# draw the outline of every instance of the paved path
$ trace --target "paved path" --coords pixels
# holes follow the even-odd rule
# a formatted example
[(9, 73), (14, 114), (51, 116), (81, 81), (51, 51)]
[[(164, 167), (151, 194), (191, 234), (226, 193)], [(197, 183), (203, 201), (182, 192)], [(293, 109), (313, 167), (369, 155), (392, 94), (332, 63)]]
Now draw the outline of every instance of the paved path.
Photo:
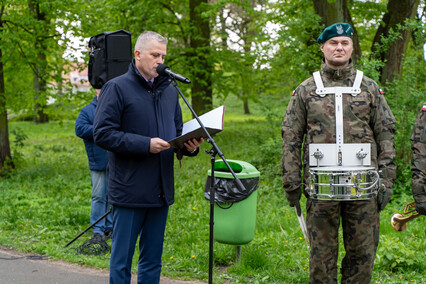
[[(49, 260), (45, 257), (19, 253), (5, 248), (0, 248), (0, 284), (74, 284), (78, 283), (85, 284), (107, 284), (109, 271), (105, 270), (93, 269), (60, 261), (55, 261)], [(201, 282), (173, 280), (162, 276), (160, 284), (201, 284)], [(136, 282), (136, 275), (132, 279), (132, 284)]]

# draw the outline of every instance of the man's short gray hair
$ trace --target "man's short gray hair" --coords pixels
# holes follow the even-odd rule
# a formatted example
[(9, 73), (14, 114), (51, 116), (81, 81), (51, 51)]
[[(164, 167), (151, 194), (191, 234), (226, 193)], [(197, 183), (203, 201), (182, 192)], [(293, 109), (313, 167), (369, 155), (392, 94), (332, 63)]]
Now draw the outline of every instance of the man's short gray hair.
[(164, 37), (157, 33), (152, 31), (148, 31), (141, 33), (138, 38), (135, 45), (135, 50), (143, 51), (144, 50), (148, 47), (152, 39), (162, 43), (167, 44), (168, 42), (168, 40)]

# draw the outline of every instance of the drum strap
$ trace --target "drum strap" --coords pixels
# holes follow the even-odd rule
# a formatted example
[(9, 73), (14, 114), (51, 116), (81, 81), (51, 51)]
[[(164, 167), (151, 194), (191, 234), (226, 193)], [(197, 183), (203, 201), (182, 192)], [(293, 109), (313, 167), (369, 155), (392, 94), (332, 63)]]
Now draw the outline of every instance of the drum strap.
[(317, 94), (321, 97), (325, 97), (325, 95), (330, 94), (334, 94), (339, 91), (341, 93), (348, 93), (355, 97), (357, 95), (362, 92), (360, 88), (363, 76), (363, 72), (359, 70), (356, 70), (356, 74), (353, 86), (351, 87), (331, 87), (325, 88), (322, 81), (319, 71), (313, 73), (314, 80), (317, 86), (316, 93)]
[(343, 100), (342, 98), (344, 93), (348, 93), (354, 96), (358, 95), (361, 91), (360, 87), (362, 80), (363, 72), (358, 70), (357, 69), (353, 87), (329, 87), (325, 88), (322, 81), (319, 71), (312, 73), (317, 87), (316, 92), (321, 98), (328, 94), (335, 94), (335, 109), (336, 127), (336, 131), (337, 159), (338, 159), (337, 163), (340, 167), (342, 164), (342, 146), (344, 142), (343, 135)]

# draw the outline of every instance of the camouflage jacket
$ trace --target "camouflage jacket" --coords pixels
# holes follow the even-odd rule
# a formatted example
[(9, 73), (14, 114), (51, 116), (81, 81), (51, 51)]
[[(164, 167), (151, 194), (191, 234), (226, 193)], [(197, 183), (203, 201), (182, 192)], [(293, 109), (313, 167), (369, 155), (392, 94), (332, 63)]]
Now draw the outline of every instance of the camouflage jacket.
[[(310, 143), (336, 143), (335, 95), (331, 94), (321, 97), (315, 93), (316, 85), (312, 76), (297, 87), (293, 93), (283, 120), (282, 131), (283, 142), (282, 149), (282, 175), (283, 186), (287, 193), (299, 189), (303, 183), (301, 173), (304, 164), (304, 180), (308, 181), (308, 151)], [(383, 171), (383, 181), (386, 187), (392, 187), (396, 172), (396, 166), (393, 161), (396, 155), (394, 141), (395, 119), (378, 85), (371, 79), (364, 75), (361, 85), (361, 93), (356, 96), (349, 94), (343, 94), (343, 109), (344, 143), (371, 143), (371, 165)], [(346, 67), (336, 70), (329, 67), (323, 61), (320, 73), (324, 87), (353, 87), (356, 72), (351, 63)], [(303, 164), (300, 158), (303, 150)]]
[(412, 162), (412, 190), (414, 198), (416, 203), (426, 203), (426, 102), (425, 102), (416, 119), (410, 139), (412, 140), (413, 157)]

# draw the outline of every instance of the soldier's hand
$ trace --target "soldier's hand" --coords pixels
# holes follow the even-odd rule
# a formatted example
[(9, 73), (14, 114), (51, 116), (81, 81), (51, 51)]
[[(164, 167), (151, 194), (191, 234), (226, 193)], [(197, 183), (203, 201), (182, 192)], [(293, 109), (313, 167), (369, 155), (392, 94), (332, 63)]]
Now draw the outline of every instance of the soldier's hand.
[(418, 213), (422, 215), (426, 215), (426, 202), (421, 203), (417, 203), (416, 201), (415, 206), (415, 208)]
[(300, 202), (297, 202), (295, 205), (297, 211), (296, 211), (298, 216), (301, 216), (301, 209)]
[(285, 191), (285, 194), (291, 208), (292, 207), (293, 207), (300, 203), (299, 202), (299, 201), (301, 197), (301, 189), (299, 188), (296, 189), (291, 191)]
[(412, 191), (415, 203), (415, 207), (417, 212), (422, 215), (426, 215), (426, 189), (424, 183), (420, 182), (420, 179), (415, 180), (415, 182), (413, 178)]
[(389, 202), (391, 198), (393, 192), (392, 188), (387, 188), (382, 184), (378, 191), (377, 198), (377, 202), (379, 211), (382, 211), (386, 206)]

